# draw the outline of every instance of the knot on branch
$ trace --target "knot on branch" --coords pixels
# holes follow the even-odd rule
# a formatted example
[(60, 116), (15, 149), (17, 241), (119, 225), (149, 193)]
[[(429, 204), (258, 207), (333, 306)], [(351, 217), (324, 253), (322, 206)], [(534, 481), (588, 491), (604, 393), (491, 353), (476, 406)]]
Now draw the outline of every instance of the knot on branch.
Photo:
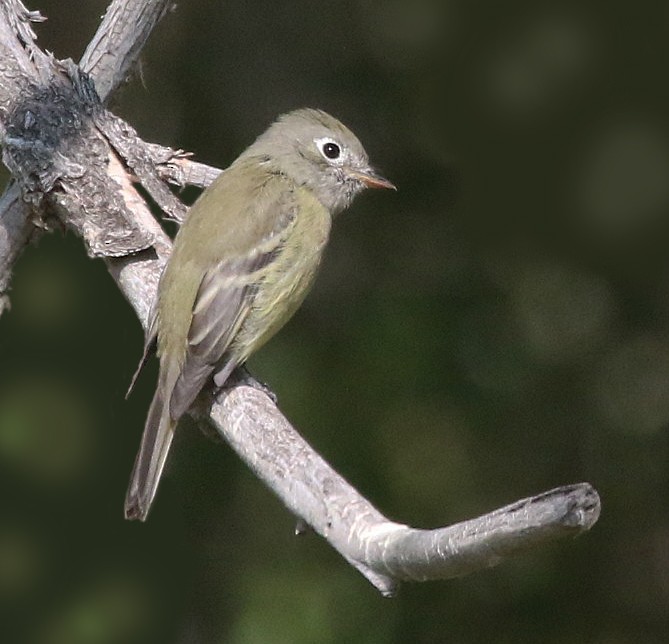
[(21, 187), (23, 199), (31, 206), (33, 223), (47, 229), (55, 216), (82, 236), (91, 257), (116, 257), (128, 255), (148, 248), (154, 243), (154, 235), (139, 225), (125, 202), (117, 181), (109, 172), (111, 150), (107, 139), (97, 126), (106, 113), (91, 79), (70, 60), (58, 61), (51, 57), (47, 82), (22, 81), (20, 96), (8, 109), (3, 135), (3, 160)]
[[(73, 68), (78, 73), (64, 77), (56, 75), (49, 85), (25, 84), (20, 100), (15, 103), (6, 120), (3, 150), (3, 160), (22, 187), (24, 200), (38, 210), (45, 196), (53, 190), (59, 180), (79, 179), (85, 173), (85, 165), (80, 157), (74, 155), (79, 152), (81, 137), (89, 135), (92, 115), (99, 105), (93, 84), (80, 73), (71, 61), (66, 61), (70, 64), (69, 73)], [(89, 157), (96, 157), (103, 148), (103, 143), (94, 141), (88, 152)], [(70, 82), (71, 77), (78, 78), (76, 83)]]

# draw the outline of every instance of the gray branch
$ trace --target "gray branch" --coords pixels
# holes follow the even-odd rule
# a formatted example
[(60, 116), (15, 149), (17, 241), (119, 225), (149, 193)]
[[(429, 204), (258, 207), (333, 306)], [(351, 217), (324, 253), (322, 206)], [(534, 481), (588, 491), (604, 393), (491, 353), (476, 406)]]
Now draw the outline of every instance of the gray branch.
[(21, 198), (20, 189), (13, 182), (0, 199), (0, 315), (9, 308), (9, 298), (7, 294), (11, 277), (12, 266), (28, 242), (33, 231), (33, 227), (26, 215), (26, 208)]
[[(133, 128), (100, 107), (86, 75), (90, 75), (99, 96), (105, 97), (121, 83), (137, 58), (150, 32), (172, 4), (166, 0), (116, 0), (111, 4), (78, 69), (67, 61), (59, 64), (37, 47), (31, 23), (44, 21), (39, 12), (27, 10), (19, 0), (0, 0), (0, 60), (7, 63), (0, 71), (0, 138), (3, 143), (3, 160), (17, 179), (24, 178), (19, 188), (12, 183), (0, 200), (0, 314), (9, 308), (9, 291), (12, 267), (31, 238), (48, 225), (48, 205), (41, 202), (42, 196), (58, 184), (76, 198), (81, 190), (60, 179), (72, 177), (84, 168), (105, 168), (109, 144), (123, 155), (123, 163), (141, 178), (143, 185), (164, 211), (176, 219), (182, 219), (185, 209), (162, 182), (162, 177), (174, 185), (206, 187), (220, 171), (191, 161), (186, 153), (139, 140)], [(87, 232), (84, 236), (90, 255), (124, 257), (128, 252), (150, 247), (152, 242), (160, 247), (161, 267), (166, 256), (164, 246), (169, 243), (158, 226), (149, 224), (145, 216), (142, 229), (133, 226), (134, 210), (144, 203), (133, 189), (134, 199), (127, 190), (120, 196), (133, 204), (128, 208), (118, 201), (114, 191), (105, 192), (106, 202), (70, 209), (70, 201), (65, 193), (53, 202), (73, 228), (78, 229), (72, 218), (78, 215)], [(77, 130), (89, 124), (91, 114), (104, 135), (103, 149), (80, 146), (81, 155), (64, 152), (68, 123)], [(42, 101), (55, 84), (59, 91), (51, 94), (51, 113), (57, 97), (65, 107), (72, 99), (74, 108), (68, 113), (55, 114), (42, 112)], [(113, 215), (126, 220), (126, 225), (113, 226), (107, 219), (107, 206)], [(43, 125), (50, 119), (58, 126), (47, 133)], [(40, 166), (37, 184), (30, 178), (35, 166)], [(20, 135), (8, 137), (7, 126), (14, 126)], [(80, 177), (83, 183), (94, 183), (85, 171)], [(38, 114), (41, 128), (31, 134), (30, 125), (37, 126)], [(98, 133), (91, 128), (91, 142), (98, 141)], [(67, 158), (77, 159), (68, 169), (64, 167)], [(121, 268), (115, 265), (112, 271), (116, 276)], [(104, 181), (98, 176), (99, 186), (88, 185), (101, 188)], [(97, 166), (84, 165), (86, 159)]]
[[(29, 12), (20, 2), (13, 0), (0, 0), (0, 62), (9, 60), (10, 66), (0, 70), (0, 140), (7, 141), (6, 123), (18, 95), (31, 79), (44, 80), (45, 56), (34, 44), (35, 35), (30, 23), (44, 21), (39, 12)], [(8, 292), (11, 279), (12, 266), (35, 231), (29, 216), (29, 210), (23, 200), (19, 187), (11, 181), (9, 186), (0, 199), (0, 315), (9, 308)], [(11, 75), (11, 82), (7, 82), (7, 75)]]
[(137, 62), (141, 51), (157, 23), (174, 4), (174, 0), (112, 0), (102, 20), (100, 27), (86, 49), (80, 62), (80, 69), (95, 78), (96, 88), (99, 96), (104, 102), (116, 88), (127, 80), (133, 67)]
[(587, 483), (566, 486), (523, 500), (472, 520), (433, 530), (416, 529), (389, 520), (353, 488), (316, 453), (280, 413), (266, 394), (253, 387), (238, 386), (222, 395), (211, 411), (211, 419), (216, 429), (250, 467), (282, 500), (287, 507), (327, 540), (352, 565), (364, 575), (386, 596), (392, 595), (400, 581), (420, 581), (458, 577), (498, 564), (507, 557), (531, 550), (545, 543), (586, 531), (597, 521), (600, 509), (598, 493)]
[[(179, 218), (186, 210), (165, 184), (169, 183), (207, 186), (220, 171), (191, 161), (185, 153), (142, 141), (131, 126), (106, 110), (101, 102), (123, 80), (152, 29), (171, 3), (162, 1), (114, 0), (79, 68), (70, 61), (58, 61), (37, 49), (29, 23), (40, 16), (28, 13), (18, 0), (0, 0), (0, 132), (4, 161), (16, 181), (0, 200), (0, 296), (8, 286), (11, 267), (36, 225), (47, 228), (55, 218), (81, 236), (91, 256), (104, 258), (111, 274), (146, 329), (148, 313), (171, 244), (134, 185), (138, 180), (168, 215)], [(337, 473), (300, 436), (266, 393), (240, 384), (221, 394), (206, 411), (194, 410), (195, 415), (205, 414), (216, 430), (295, 515), (321, 535), (384, 594), (392, 594), (400, 581), (448, 578), (468, 574), (545, 543), (586, 531), (597, 521), (600, 506), (596, 491), (586, 483), (556, 489), (460, 524), (433, 530), (419, 530), (388, 520)]]

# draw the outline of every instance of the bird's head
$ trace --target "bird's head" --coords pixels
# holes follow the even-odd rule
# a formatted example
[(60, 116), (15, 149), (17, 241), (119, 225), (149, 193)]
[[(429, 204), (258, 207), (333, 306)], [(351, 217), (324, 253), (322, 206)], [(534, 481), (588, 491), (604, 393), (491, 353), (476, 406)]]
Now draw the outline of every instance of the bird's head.
[(255, 142), (242, 156), (246, 157), (257, 155), (268, 160), (280, 172), (288, 176), (298, 184), (307, 187), (331, 213), (335, 214), (348, 206), (356, 195), (365, 188), (380, 188), (395, 189), (394, 185), (380, 175), (370, 166), (367, 154), (357, 137), (339, 121), (322, 110), (304, 108), (282, 115)]

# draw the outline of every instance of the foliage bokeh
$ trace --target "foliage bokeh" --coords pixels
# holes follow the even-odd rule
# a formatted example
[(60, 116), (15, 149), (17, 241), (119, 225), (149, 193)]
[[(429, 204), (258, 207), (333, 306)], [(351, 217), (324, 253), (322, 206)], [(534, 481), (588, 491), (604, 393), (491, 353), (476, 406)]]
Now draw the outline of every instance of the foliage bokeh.
[[(293, 537), (294, 520), (223, 444), (213, 443), (184, 421), (154, 510), (145, 526), (122, 521), (122, 500), (155, 377), (154, 364), (128, 403), (122, 399), (143, 343), (139, 324), (99, 262), (90, 261), (73, 235), (49, 235), (27, 250), (15, 269), (11, 311), (0, 319), (0, 614), (7, 641), (45, 644), (351, 642), (523, 642), (660, 643), (669, 631), (669, 253), (669, 105), (667, 8), (655, 3), (506, 3), (447, 0), (296, 0), (217, 3), (193, 0), (166, 17), (145, 49), (140, 75), (117, 96), (114, 106), (146, 139), (196, 152), (197, 159), (224, 167), (280, 112), (309, 104), (339, 115), (361, 138), (377, 165), (400, 187), (398, 193), (366, 195), (339, 219), (317, 286), (296, 318), (251, 362), (252, 371), (277, 391), (281, 407), (316, 448), (387, 515), (426, 528), (454, 522), (559, 484), (587, 480), (602, 494), (603, 515), (591, 533), (461, 580), (405, 586), (397, 599), (384, 600), (316, 536)], [(31, 4), (50, 18), (38, 27), (40, 43), (59, 57), (79, 58), (107, 4), (104, 0)]]

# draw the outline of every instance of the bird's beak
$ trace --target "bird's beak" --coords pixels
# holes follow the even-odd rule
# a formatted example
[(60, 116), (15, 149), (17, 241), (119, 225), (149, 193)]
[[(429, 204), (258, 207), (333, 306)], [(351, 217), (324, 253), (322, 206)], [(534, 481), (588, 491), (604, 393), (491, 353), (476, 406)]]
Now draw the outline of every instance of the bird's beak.
[(365, 187), (379, 189), (388, 189), (397, 190), (396, 186), (392, 183), (378, 174), (372, 168), (367, 168), (363, 170), (354, 170), (352, 169), (348, 171), (348, 175), (352, 178), (363, 183)]

